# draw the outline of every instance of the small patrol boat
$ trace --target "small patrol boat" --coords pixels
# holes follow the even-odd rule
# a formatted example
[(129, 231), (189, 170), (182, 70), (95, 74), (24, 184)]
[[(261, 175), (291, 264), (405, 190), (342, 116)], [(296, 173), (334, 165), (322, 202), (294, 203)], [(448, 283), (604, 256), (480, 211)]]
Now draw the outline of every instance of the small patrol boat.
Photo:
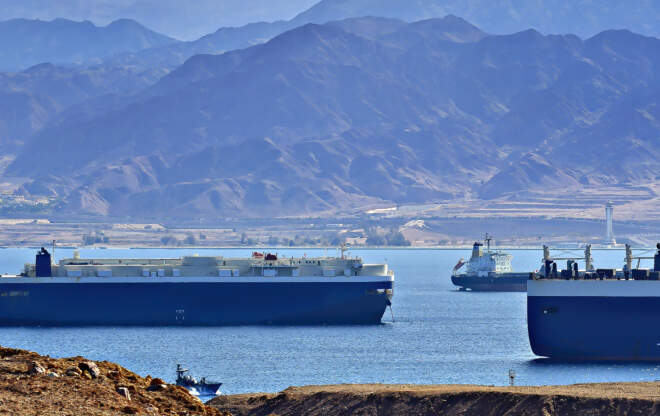
[(183, 368), (182, 364), (177, 364), (176, 374), (177, 372), (176, 384), (189, 390), (192, 395), (199, 396), (204, 396), (219, 395), (222, 383), (213, 382), (209, 381), (204, 377), (198, 380), (186, 373), (190, 370)]

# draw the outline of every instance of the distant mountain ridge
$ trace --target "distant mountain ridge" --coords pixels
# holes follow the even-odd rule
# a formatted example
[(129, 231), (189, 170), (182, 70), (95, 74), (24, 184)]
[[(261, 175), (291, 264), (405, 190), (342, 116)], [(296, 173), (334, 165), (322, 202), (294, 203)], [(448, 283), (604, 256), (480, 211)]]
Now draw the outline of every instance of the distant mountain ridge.
[(660, 37), (660, 3), (653, 0), (638, 0), (634, 5), (614, 0), (577, 0), (571, 3), (560, 0), (540, 0), (533, 2), (513, 2), (506, 0), (323, 0), (288, 21), (257, 22), (238, 27), (223, 27), (196, 40), (180, 42), (149, 30), (131, 20), (119, 20), (105, 27), (97, 27), (89, 22), (73, 22), (62, 19), (46, 22), (17, 19), (0, 23), (0, 71), (13, 71), (25, 69), (35, 64), (47, 62), (58, 64), (99, 64), (113, 67), (128, 66), (144, 70), (176, 68), (192, 56), (200, 54), (218, 54), (263, 43), (284, 32), (309, 23), (323, 24), (332, 21), (370, 16), (391, 18), (409, 22), (454, 15), (461, 16), (490, 34), (508, 34), (532, 28), (546, 34), (576, 34), (582, 37), (589, 37), (608, 29), (627, 29), (650, 36)]
[(76, 22), (65, 19), (57, 19), (50, 21), (19, 19), (0, 21), (0, 71), (18, 71), (42, 63), (67, 64), (82, 64), (97, 63), (117, 53), (135, 51), (177, 42), (173, 39), (150, 30), (132, 20), (124, 19), (117, 20), (102, 28), (88, 21)]
[(20, 72), (0, 74), (0, 149), (6, 154), (14, 153), (37, 132), (54, 122), (60, 117), (68, 117), (69, 112), (80, 118), (91, 112), (99, 112), (101, 108), (107, 109), (122, 96), (130, 95), (151, 85), (164, 75), (163, 71), (156, 70), (146, 71), (135, 71), (130, 68), (110, 68), (102, 66), (91, 68), (78, 67), (74, 68), (56, 66), (52, 64), (39, 64)]
[(308, 24), (284, 33), (263, 44), (219, 55), (197, 55), (144, 91), (78, 117), (74, 113), (42, 130), (30, 141), (9, 168), (6, 174), (32, 178), (22, 192), (63, 197), (68, 211), (103, 215), (171, 217), (255, 216), (270, 215), (315, 215), (349, 212), (369, 206), (435, 202), (461, 198), (510, 198), (522, 192), (574, 192), (589, 186), (659, 181), (660, 157), (656, 139), (660, 137), (659, 112), (660, 40), (620, 30), (606, 31), (585, 41), (574, 35), (543, 35), (532, 29), (508, 35), (488, 35), (461, 18), (451, 16), (411, 23), (384, 18), (360, 18), (322, 24)]
[(291, 21), (298, 24), (311, 23), (321, 23), (353, 17), (374, 16), (395, 18), (407, 21), (415, 21), (444, 16), (450, 14), (458, 15), (473, 23), (486, 32), (496, 34), (507, 34), (533, 28), (546, 34), (576, 34), (582, 37), (590, 37), (602, 31), (610, 29), (628, 29), (642, 34), (660, 37), (660, 3), (653, 0), (640, 0), (633, 3), (622, 2), (614, 0), (577, 0), (568, 2), (561, 0), (545, 0), (512, 2), (508, 0), (322, 0), (296, 17)]
[(289, 21), (261, 22), (238, 27), (222, 28), (197, 40), (159, 47), (135, 53), (123, 53), (108, 62), (113, 65), (130, 65), (144, 68), (159, 67), (176, 67), (195, 54), (218, 54), (233, 50), (246, 48), (266, 41), (284, 32), (309, 23), (321, 24), (350, 18), (371, 17), (384, 17), (410, 22), (455, 15), (474, 23), (487, 33), (496, 34), (508, 34), (532, 28), (546, 34), (576, 34), (582, 37), (589, 37), (608, 29), (629, 29), (637, 33), (660, 37), (660, 3), (649, 0), (638, 0), (634, 5), (614, 0), (578, 0), (571, 2), (560, 0), (539, 0), (535, 2), (512, 2), (507, 0), (323, 0)]
[(105, 64), (111, 66), (131, 66), (143, 68), (174, 68), (180, 65), (192, 56), (200, 54), (218, 54), (237, 49), (241, 49), (265, 42), (287, 30), (296, 27), (289, 22), (279, 21), (277, 22), (262, 22), (249, 24), (238, 28), (228, 27), (223, 27), (214, 32), (192, 41), (173, 43), (132, 52), (122, 52), (106, 60)]

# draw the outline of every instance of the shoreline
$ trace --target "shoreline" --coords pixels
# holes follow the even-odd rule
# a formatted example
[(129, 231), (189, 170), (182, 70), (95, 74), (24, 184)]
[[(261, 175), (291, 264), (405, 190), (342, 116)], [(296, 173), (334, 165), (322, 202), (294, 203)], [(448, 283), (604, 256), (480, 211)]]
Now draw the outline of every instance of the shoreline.
[[(481, 241), (486, 231), (495, 237), (496, 248), (510, 250), (540, 248), (542, 244), (564, 248), (575, 248), (587, 242), (607, 248), (607, 243), (604, 239), (604, 223), (550, 219), (531, 221), (527, 219), (503, 218), (492, 221), (471, 219), (423, 217), (407, 220), (369, 217), (346, 219), (277, 220), (265, 218), (253, 221), (231, 220), (210, 223), (172, 222), (159, 223), (154, 220), (134, 221), (130, 222), (108, 219), (102, 222), (90, 222), (86, 220), (67, 222), (21, 218), (0, 220), (0, 246), (33, 246), (50, 245), (53, 239), (63, 246), (74, 247), (139, 247), (170, 248), (191, 247), (195, 248), (290, 247), (305, 249), (337, 246), (342, 241), (353, 247), (372, 249), (382, 248), (447, 250), (469, 248), (476, 241)], [(614, 237), (621, 243), (628, 243), (636, 247), (653, 247), (660, 239), (658, 228), (660, 221), (629, 222), (617, 220)], [(411, 244), (402, 247), (396, 244)]]
[[(262, 246), (255, 247), (237, 246), (182, 246), (178, 247), (164, 246), (138, 246), (107, 245), (103, 246), (64, 246), (62, 247), (56, 246), (56, 249), (69, 250), (246, 250), (253, 251), (276, 250), (328, 250), (337, 251), (341, 247), (303, 246), (276, 246), (272, 247)], [(360, 246), (347, 248), (347, 252), (356, 250), (363, 251), (395, 250), (399, 251), (445, 251), (472, 250), (472, 245), (467, 246), (407, 246), (403, 247), (399, 246)], [(544, 246), (497, 246), (492, 248), (492, 250), (499, 251), (519, 251), (542, 250)], [(592, 250), (616, 251), (625, 249), (624, 245), (613, 247), (600, 247), (592, 244)], [(25, 245), (24, 246), (0, 246), (0, 249), (38, 249), (42, 246)], [(549, 246), (553, 250), (583, 250), (584, 247)], [(654, 247), (632, 246), (632, 250), (654, 250)], [(48, 244), (43, 247), (49, 249)]]
[(372, 416), (385, 416), (441, 414), (470, 416), (577, 415), (605, 415), (656, 414), (660, 408), (660, 382), (590, 383), (567, 385), (519, 386), (371, 384), (314, 385), (288, 388), (277, 393), (248, 393), (218, 396), (204, 403), (180, 387), (151, 376), (142, 377), (119, 365), (108, 361), (92, 361), (82, 357), (54, 358), (29, 351), (0, 347), (0, 414), (89, 415), (143, 414), (154, 415), (264, 416), (274, 414), (281, 416), (307, 415), (312, 416), (346, 416), (356, 414)]
[(439, 414), (473, 416), (498, 416), (504, 414), (511, 416), (536, 415), (607, 415), (656, 414), (660, 405), (660, 382), (638, 382), (634, 383), (603, 383), (548, 386), (501, 387), (471, 385), (406, 385), (360, 384), (290, 387), (278, 393), (260, 393), (219, 396), (205, 403), (221, 411), (229, 412), (236, 416), (262, 416), (272, 414), (280, 416), (291, 416), (303, 414), (311, 416), (386, 415), (418, 415)]

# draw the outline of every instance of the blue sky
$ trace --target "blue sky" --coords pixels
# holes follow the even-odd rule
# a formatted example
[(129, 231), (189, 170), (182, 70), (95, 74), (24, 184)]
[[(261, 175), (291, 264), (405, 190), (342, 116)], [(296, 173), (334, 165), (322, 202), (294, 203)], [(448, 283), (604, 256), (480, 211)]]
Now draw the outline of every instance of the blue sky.
[(89, 20), (102, 26), (118, 18), (132, 18), (154, 30), (179, 39), (190, 40), (212, 32), (223, 26), (237, 26), (256, 21), (269, 21), (281, 19), (289, 19), (314, 4), (319, 0), (0, 0), (0, 20), (15, 18), (34, 18), (49, 20), (60, 17), (76, 20)]

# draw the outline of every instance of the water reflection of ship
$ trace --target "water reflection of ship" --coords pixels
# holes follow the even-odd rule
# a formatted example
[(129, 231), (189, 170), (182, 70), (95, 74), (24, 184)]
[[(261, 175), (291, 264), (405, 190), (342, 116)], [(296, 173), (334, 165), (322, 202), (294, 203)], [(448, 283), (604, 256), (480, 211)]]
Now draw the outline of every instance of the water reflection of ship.
[(189, 374), (185, 374), (190, 370), (183, 368), (182, 364), (177, 364), (176, 374), (177, 374), (176, 384), (187, 389), (194, 395), (216, 395), (220, 394), (220, 386), (223, 384), (209, 381), (203, 376), (199, 381)]

